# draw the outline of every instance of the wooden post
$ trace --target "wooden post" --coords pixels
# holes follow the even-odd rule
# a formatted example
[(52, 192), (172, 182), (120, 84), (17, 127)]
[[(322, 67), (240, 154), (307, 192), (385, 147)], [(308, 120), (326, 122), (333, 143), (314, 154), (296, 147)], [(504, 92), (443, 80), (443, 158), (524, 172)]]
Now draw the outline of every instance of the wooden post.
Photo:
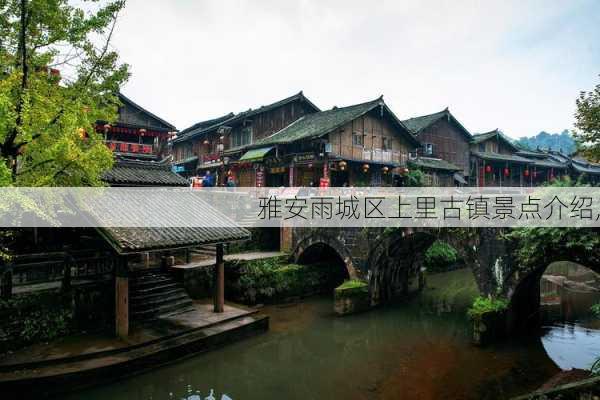
[(3, 300), (7, 300), (11, 299), (12, 295), (12, 270), (9, 265), (4, 264), (2, 267), (6, 269), (3, 274), (0, 275), (1, 280), (0, 281), (0, 296)]
[(117, 259), (115, 270), (115, 321), (116, 335), (121, 338), (127, 338), (129, 331), (129, 270), (126, 256), (121, 255)]
[(218, 313), (222, 313), (224, 310), (224, 266), (223, 247), (223, 243), (216, 244), (216, 261), (214, 273), (214, 312)]
[(61, 286), (61, 290), (64, 292), (69, 292), (71, 289), (71, 267), (75, 262), (74, 258), (69, 252), (70, 248), (66, 246), (63, 250), (65, 252), (63, 268), (63, 276)]

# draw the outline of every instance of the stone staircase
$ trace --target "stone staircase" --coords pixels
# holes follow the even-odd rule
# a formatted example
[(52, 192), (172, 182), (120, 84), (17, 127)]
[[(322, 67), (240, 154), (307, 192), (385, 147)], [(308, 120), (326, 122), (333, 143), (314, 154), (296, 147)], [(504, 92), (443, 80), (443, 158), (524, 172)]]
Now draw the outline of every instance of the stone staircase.
[(194, 310), (193, 303), (182, 284), (177, 282), (167, 273), (160, 272), (159, 270), (134, 271), (130, 284), (130, 317), (133, 322), (141, 322), (162, 317), (171, 316)]

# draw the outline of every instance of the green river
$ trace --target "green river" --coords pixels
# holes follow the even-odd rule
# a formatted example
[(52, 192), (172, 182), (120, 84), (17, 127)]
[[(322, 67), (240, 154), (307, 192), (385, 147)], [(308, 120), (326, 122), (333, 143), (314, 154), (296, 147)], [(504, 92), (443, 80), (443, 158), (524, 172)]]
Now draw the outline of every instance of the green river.
[[(429, 307), (425, 294), (411, 301), (388, 306), (365, 313), (341, 318), (333, 315), (331, 297), (314, 297), (294, 305), (265, 307), (264, 311), (272, 318), (269, 332), (181, 362), (111, 384), (72, 394), (69, 399), (149, 400), (154, 399), (221, 400), (346, 399), (504, 399), (535, 389), (567, 365), (581, 367), (578, 363), (589, 363), (587, 359), (569, 359), (578, 334), (586, 337), (592, 350), (600, 340), (600, 331), (577, 325), (547, 325), (542, 338), (481, 349), (470, 344), (470, 327), (463, 311), (451, 312), (449, 306)], [(587, 353), (591, 348), (584, 348), (578, 353)], [(464, 272), (453, 272), (455, 278)], [(445, 276), (441, 281), (449, 283)]]

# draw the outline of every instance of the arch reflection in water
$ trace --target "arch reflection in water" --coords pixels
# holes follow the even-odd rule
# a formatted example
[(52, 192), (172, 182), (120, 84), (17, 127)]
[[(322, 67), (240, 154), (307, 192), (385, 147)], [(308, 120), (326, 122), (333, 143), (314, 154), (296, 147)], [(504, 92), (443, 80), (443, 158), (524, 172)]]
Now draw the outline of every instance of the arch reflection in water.
[(541, 341), (549, 357), (563, 370), (575, 369), (590, 369), (595, 360), (600, 357), (600, 319), (591, 312), (591, 306), (600, 302), (600, 275), (578, 264), (567, 262), (558, 262), (550, 265), (543, 274), (540, 283), (540, 307), (542, 326)]

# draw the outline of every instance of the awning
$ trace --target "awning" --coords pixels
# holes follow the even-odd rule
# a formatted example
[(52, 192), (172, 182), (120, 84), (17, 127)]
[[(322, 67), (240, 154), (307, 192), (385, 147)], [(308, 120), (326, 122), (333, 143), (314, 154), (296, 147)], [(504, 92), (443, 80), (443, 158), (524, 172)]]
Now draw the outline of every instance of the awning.
[(197, 161), (198, 160), (198, 156), (193, 156), (185, 159), (173, 162), (174, 165), (178, 165), (185, 164), (190, 162)]
[(273, 145), (272, 147), (268, 147), (255, 149), (250, 150), (243, 155), (239, 160), (240, 161), (250, 162), (257, 161), (261, 161), (270, 151), (274, 149)]
[(201, 165), (197, 166), (197, 170), (203, 169), (207, 169), (219, 167), (223, 166), (223, 162), (215, 162), (213, 163), (209, 163), (199, 164)]
[(461, 184), (466, 185), (467, 185), (467, 183), (466, 181), (460, 173), (455, 173), (454, 176), (454, 180)]

